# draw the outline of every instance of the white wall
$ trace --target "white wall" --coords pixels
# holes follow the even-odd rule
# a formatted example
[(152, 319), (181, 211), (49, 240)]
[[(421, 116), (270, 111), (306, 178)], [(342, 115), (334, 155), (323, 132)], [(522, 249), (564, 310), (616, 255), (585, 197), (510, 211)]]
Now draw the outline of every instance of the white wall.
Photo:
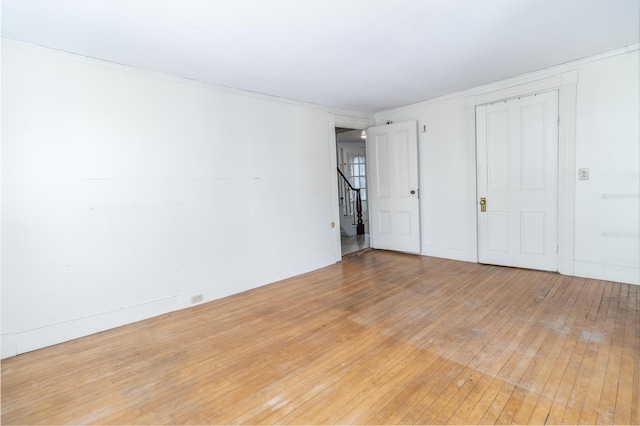
[(335, 177), (329, 174), (335, 163), (335, 146), (330, 147), (330, 114), (324, 108), (233, 91), (3, 40), (2, 55), (2, 356), (6, 357), (188, 306), (192, 295), (203, 293), (205, 302), (334, 263), (337, 255), (335, 241), (338, 230), (329, 228), (336, 214)]
[(637, 50), (633, 52), (580, 66), (577, 98), (576, 149), (576, 167), (589, 169), (589, 180), (578, 180), (576, 184), (576, 202), (575, 275), (627, 282), (640, 283), (639, 265), (640, 261), (640, 89), (640, 56)]
[[(514, 87), (573, 70), (578, 74), (575, 129), (575, 170), (571, 171), (575, 180), (575, 194), (559, 194), (575, 199), (575, 216), (568, 219), (568, 223), (575, 223), (575, 252), (572, 267), (573, 275), (640, 284), (640, 196), (639, 74), (639, 53), (636, 46), (574, 63), (406, 107), (376, 114), (376, 121), (379, 126), (388, 120), (396, 122), (418, 120), (421, 203), (422, 254), (457, 259), (475, 261), (474, 216), (469, 214), (475, 207), (475, 171), (468, 165), (475, 162), (474, 147), (465, 142), (469, 128), (474, 133), (473, 124), (465, 120), (465, 98)], [(578, 181), (578, 168), (590, 168), (590, 181)], [(424, 124), (427, 130), (421, 133)]]

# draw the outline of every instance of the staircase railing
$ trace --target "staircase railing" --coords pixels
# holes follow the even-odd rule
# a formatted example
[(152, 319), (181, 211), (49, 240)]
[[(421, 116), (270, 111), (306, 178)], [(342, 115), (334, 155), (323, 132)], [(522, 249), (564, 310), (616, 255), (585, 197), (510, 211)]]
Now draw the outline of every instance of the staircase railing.
[[(356, 231), (357, 235), (363, 235), (365, 232), (365, 228), (362, 216), (362, 203), (360, 189), (354, 187), (343, 173), (338, 166), (339, 180), (342, 183), (339, 185), (340, 197), (345, 217), (351, 215), (354, 219), (354, 223), (356, 226)], [(349, 191), (354, 191), (355, 195), (355, 199), (349, 196)]]

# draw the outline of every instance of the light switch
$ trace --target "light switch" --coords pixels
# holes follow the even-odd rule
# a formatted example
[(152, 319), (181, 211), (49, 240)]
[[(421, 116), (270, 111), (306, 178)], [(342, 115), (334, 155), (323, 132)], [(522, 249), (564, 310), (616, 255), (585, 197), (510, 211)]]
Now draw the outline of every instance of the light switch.
[(587, 168), (583, 168), (579, 169), (579, 180), (589, 180), (589, 169)]

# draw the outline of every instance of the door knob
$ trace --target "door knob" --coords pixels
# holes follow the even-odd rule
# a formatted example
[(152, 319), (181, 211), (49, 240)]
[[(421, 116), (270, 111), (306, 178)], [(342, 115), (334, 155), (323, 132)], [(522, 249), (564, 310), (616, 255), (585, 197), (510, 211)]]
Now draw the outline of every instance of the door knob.
[(487, 198), (483, 197), (481, 198), (480, 199), (480, 206), (481, 212), (486, 212), (486, 199)]

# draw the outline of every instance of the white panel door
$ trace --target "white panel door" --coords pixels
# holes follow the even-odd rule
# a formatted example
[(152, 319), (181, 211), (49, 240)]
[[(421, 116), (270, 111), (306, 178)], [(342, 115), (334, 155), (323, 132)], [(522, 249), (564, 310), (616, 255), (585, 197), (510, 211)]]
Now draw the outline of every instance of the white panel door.
[(476, 107), (478, 210), (478, 262), (484, 263), (553, 271), (557, 271), (557, 190), (558, 168), (558, 92), (550, 92)]
[(366, 144), (369, 191), (369, 201), (370, 239), (373, 248), (416, 253), (420, 253), (420, 243), (418, 174), (417, 121), (411, 121), (369, 128), (367, 132)]

